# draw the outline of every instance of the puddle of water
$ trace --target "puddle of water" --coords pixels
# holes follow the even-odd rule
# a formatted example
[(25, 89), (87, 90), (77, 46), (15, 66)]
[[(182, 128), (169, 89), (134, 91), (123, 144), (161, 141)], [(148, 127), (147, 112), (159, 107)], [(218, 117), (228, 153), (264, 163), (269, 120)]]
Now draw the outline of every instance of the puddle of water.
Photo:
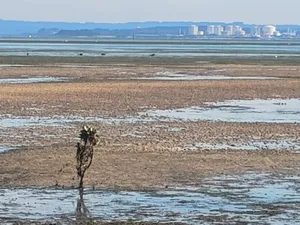
[(15, 64), (0, 64), (0, 68), (3, 67), (31, 67), (31, 65), (27, 65)]
[(300, 141), (294, 140), (266, 140), (264, 141), (250, 141), (246, 143), (226, 143), (228, 144), (220, 143), (213, 144), (209, 143), (197, 143), (193, 145), (189, 145), (185, 147), (188, 147), (186, 148), (191, 150), (200, 149), (224, 150), (290, 150), (299, 151), (300, 149)]
[[(110, 124), (131, 123), (161, 121), (189, 121), (212, 120), (235, 122), (257, 122), (280, 123), (300, 123), (300, 99), (271, 99), (269, 100), (234, 100), (217, 103), (206, 103), (211, 105), (207, 107), (197, 107), (168, 110), (152, 110), (141, 113), (135, 117), (119, 117), (115, 118), (109, 117), (79, 117), (75, 116), (67, 117), (56, 116), (52, 117), (15, 117), (8, 115), (4, 115), (0, 116), (0, 128), (18, 127), (25, 126), (64, 126), (69, 123), (88, 122), (101, 122)], [(168, 131), (180, 132), (182, 129), (171, 129)]]
[(161, 73), (156, 73), (155, 76), (130, 78), (132, 79), (149, 80), (169, 80), (173, 81), (178, 80), (263, 80), (278, 79), (280, 78), (273, 77), (253, 76), (233, 76), (217, 75), (205, 76), (197, 75), (183, 74), (179, 74), (168, 72), (159, 72)]
[(135, 131), (131, 133), (127, 133), (120, 136), (122, 137), (126, 137), (139, 138), (145, 138), (146, 137), (144, 133), (142, 132)]
[(0, 146), (0, 153), (1, 153), (11, 150), (15, 149), (16, 148), (5, 146)]
[[(205, 216), (210, 218), (222, 216), (224, 222), (258, 222), (255, 224), (265, 224), (271, 222), (274, 224), (281, 224), (285, 223), (296, 224), (300, 222), (300, 197), (299, 193), (300, 187), (299, 177), (284, 177), (274, 176), (267, 174), (259, 174), (249, 173), (244, 175), (228, 176), (222, 176), (204, 180), (202, 186), (198, 188), (161, 190), (156, 192), (101, 191), (97, 191), (87, 190), (84, 195), (85, 205), (89, 211), (89, 216), (95, 219), (99, 219), (108, 221), (117, 220), (153, 221), (176, 222), (185, 222), (189, 224), (205, 224)], [(64, 217), (72, 218), (76, 218), (76, 210), (78, 195), (77, 190), (33, 189), (0, 189), (0, 222), (10, 221), (20, 219), (34, 220), (57, 219)]]
[(174, 127), (167, 125), (156, 125), (152, 128), (166, 130), (169, 132), (181, 132), (185, 130), (185, 128), (179, 127)]
[(215, 103), (206, 103), (208, 107), (199, 107), (183, 108), (171, 110), (151, 110), (144, 113), (143, 114), (156, 119), (167, 119), (170, 121), (191, 121), (210, 120), (215, 121), (238, 122), (248, 122), (252, 123), (255, 122), (278, 123), (300, 123), (300, 99), (269, 99), (265, 100), (257, 99), (252, 100), (231, 100)]
[(0, 84), (21, 84), (34, 83), (51, 82), (60, 82), (68, 80), (70, 78), (64, 77), (35, 77), (33, 78), (4, 78), (0, 79)]
[(168, 131), (171, 132), (182, 132), (186, 129), (179, 127), (168, 127)]
[(64, 117), (59, 116), (51, 117), (24, 117), (0, 116), (0, 129), (3, 128), (17, 127), (32, 126), (64, 126), (73, 123), (84, 122), (88, 123), (89, 122), (101, 122), (111, 124), (130, 123), (143, 122), (147, 122), (154, 121), (153, 119), (149, 118), (144, 118), (142, 119), (138, 117), (121, 117), (117, 118), (107, 117), (76, 117), (78, 116)]

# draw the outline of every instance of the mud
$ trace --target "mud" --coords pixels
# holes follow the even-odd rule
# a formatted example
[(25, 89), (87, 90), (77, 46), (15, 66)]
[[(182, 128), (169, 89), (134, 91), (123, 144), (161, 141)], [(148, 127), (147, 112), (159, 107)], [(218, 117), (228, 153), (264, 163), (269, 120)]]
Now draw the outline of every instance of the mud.
[[(85, 177), (86, 192), (83, 199), (86, 207), (90, 213), (89, 218), (101, 221), (117, 220), (156, 221), (181, 221), (197, 224), (226, 223), (271, 224), (299, 224), (299, 200), (298, 187), (300, 156), (289, 148), (297, 149), (300, 132), (299, 121), (299, 67), (277, 66), (284, 61), (269, 62), (274, 66), (263, 66), (264, 61), (254, 66), (238, 65), (215, 65), (201, 59), (144, 59), (138, 60), (134, 58), (116, 62), (120, 58), (106, 57), (95, 59), (87, 57), (45, 58), (33, 57), (22, 57), (23, 63), (48, 64), (41, 66), (19, 67), (1, 67), (0, 72), (1, 78), (17, 79), (26, 77), (37, 78), (42, 76), (76, 78), (76, 82), (1, 84), (0, 92), (1, 116), (0, 140), (2, 148), (21, 147), (14, 151), (6, 151), (0, 154), (0, 212), (2, 221), (13, 222), (23, 220), (28, 223), (32, 220), (53, 220), (59, 223), (69, 219), (76, 219), (78, 192), (71, 187), (76, 187), (77, 183), (74, 161), (78, 132), (83, 124), (88, 123), (99, 129), (101, 141), (95, 152), (95, 161)], [(158, 73), (170, 73), (195, 76), (213, 76), (260, 77), (265, 79), (255, 80), (232, 79), (220, 80), (131, 80), (141, 77), (153, 76)], [(196, 147), (198, 151), (173, 151), (177, 148)], [(245, 151), (245, 145), (262, 148), (254, 151)], [(14, 57), (0, 57), (1, 61), (18, 59)], [(210, 144), (222, 149), (210, 149)], [(206, 145), (197, 148), (197, 143)], [(186, 109), (193, 110), (192, 116)], [(155, 115), (161, 111), (164, 115)], [(227, 145), (238, 148), (230, 149)]]
[(40, 220), (70, 218), (78, 218), (79, 206), (85, 205), (85, 216), (103, 221), (110, 221), (114, 220), (121, 221), (176, 222), (183, 222), (187, 224), (209, 223), (206, 218), (224, 218), (220, 221), (233, 223), (238, 222), (262, 224), (268, 223), (277, 224), (282, 224), (286, 223), (295, 224), (300, 222), (300, 215), (299, 211), (300, 199), (298, 192), (300, 186), (299, 177), (267, 174), (246, 173), (241, 175), (233, 175), (216, 177), (204, 179), (200, 187), (175, 188), (169, 187), (165, 190), (157, 191), (137, 192), (127, 191), (86, 190), (81, 205), (77, 190), (70, 190), (34, 188), (20, 189), (0, 189), (0, 221), (5, 222), (15, 220)]

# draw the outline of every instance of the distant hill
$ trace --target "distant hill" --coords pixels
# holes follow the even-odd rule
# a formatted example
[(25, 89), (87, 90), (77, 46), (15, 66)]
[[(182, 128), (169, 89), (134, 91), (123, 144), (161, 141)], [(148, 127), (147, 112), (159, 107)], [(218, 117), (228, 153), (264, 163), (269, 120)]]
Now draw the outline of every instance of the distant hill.
[(89, 30), (88, 29), (78, 30), (61, 30), (55, 34), (55, 36), (60, 37), (87, 37), (108, 36), (121, 37), (146, 36), (144, 35), (151, 36), (166, 36), (170, 35), (174, 36), (179, 35), (186, 35), (188, 31), (188, 26), (176, 27), (178, 26), (166, 27), (168, 26), (163, 27), (162, 26), (158, 27), (141, 28), (129, 29), (101, 29), (101, 28)]
[[(106, 29), (112, 30), (131, 29), (141, 28), (160, 27), (186, 27), (193, 24), (206, 25), (211, 24), (208, 22), (161, 22), (155, 21), (139, 22), (117, 23), (94, 23), (90, 22), (86, 23), (82, 23), (52, 22), (34, 22), (24, 21), (4, 20), (0, 20), (0, 36), (20, 36), (28, 35), (41, 34), (45, 35), (46, 34), (50, 35), (52, 33), (54, 34), (59, 31), (60, 30), (83, 30)], [(56, 31), (54, 33), (50, 30)], [(223, 22), (218, 24), (224, 24)]]
[[(89, 22), (85, 23), (59, 22), (34, 22), (26, 21), (4, 20), (0, 20), (0, 36), (26, 36), (30, 35), (35, 36), (51, 36), (55, 35), (64, 36), (82, 36), (107, 35), (113, 34), (120, 35), (144, 34), (148, 34), (150, 30), (157, 31), (153, 33), (162, 33), (163, 36), (167, 33), (176, 34), (179, 32), (185, 32), (184, 29), (191, 25), (197, 25), (201, 27), (205, 27), (211, 24), (226, 25), (226, 23), (222, 22), (172, 22), (174, 21), (166, 22), (153, 21), (139, 22), (117, 23), (95, 23)], [(277, 28), (282, 30), (291, 29), (296, 31), (300, 29), (299, 25), (278, 25)], [(238, 25), (249, 29), (252, 25), (241, 22), (234, 22), (230, 25)]]

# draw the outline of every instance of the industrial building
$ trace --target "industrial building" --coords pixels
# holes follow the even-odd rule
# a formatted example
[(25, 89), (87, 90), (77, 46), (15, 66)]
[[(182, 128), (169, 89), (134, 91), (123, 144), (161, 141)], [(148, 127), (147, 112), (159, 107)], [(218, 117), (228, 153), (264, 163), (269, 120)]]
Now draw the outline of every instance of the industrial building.
[(249, 34), (253, 37), (257, 37), (261, 36), (261, 27), (259, 26), (253, 26), (251, 29), (251, 33)]
[(223, 26), (219, 25), (215, 26), (214, 34), (218, 36), (221, 36), (223, 31), (224, 31), (224, 30)]
[(228, 36), (232, 36), (233, 34), (233, 26), (232, 25), (228, 25), (228, 27), (227, 25), (225, 31), (227, 32)]
[[(275, 37), (273, 38), (280, 37), (284, 37), (291, 36), (291, 32), (286, 32), (282, 31), (282, 29), (277, 30), (275, 25), (260, 25), (244, 26), (237, 23), (230, 24), (226, 24), (222, 23), (223, 24), (210, 24), (206, 26), (203, 26), (199, 27), (195, 25), (192, 25), (186, 28), (187, 34), (191, 36), (203, 36), (208, 35), (206, 36), (225, 37), (245, 37), (262, 38), (267, 37), (265, 38)], [(295, 33), (292, 34), (295, 36)]]
[(199, 30), (198, 26), (194, 25), (191, 25), (188, 30), (188, 35), (199, 35)]
[(212, 35), (215, 34), (215, 26), (213, 25), (209, 25), (207, 28), (207, 33), (208, 35)]
[(264, 36), (273, 36), (274, 35), (276, 31), (276, 27), (271, 25), (268, 25), (263, 27), (263, 32)]

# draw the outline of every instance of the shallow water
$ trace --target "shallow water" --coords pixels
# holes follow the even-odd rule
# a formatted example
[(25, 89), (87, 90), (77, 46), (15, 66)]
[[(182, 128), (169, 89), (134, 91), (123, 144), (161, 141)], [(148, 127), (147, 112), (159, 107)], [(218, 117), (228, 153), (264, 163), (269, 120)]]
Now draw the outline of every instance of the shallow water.
[(0, 64), (0, 68), (5, 67), (30, 67), (30, 65), (26, 65), (16, 64)]
[(186, 146), (186, 149), (190, 150), (199, 149), (225, 150), (291, 150), (299, 152), (300, 150), (300, 140), (265, 140), (263, 141), (250, 141), (242, 143), (214, 143), (216, 144), (208, 143), (198, 143), (191, 145)]
[(4, 116), (0, 116), (0, 129), (3, 128), (17, 127), (32, 126), (63, 126), (70, 125), (73, 123), (80, 123), (97, 122), (101, 122), (110, 124), (129, 123), (133, 123), (142, 121), (145, 122), (153, 121), (154, 120), (150, 118), (146, 118), (142, 119), (137, 117), (119, 117), (115, 118), (111, 117), (83, 117), (75, 116), (65, 117), (61, 116), (47, 117), (24, 117)]
[[(222, 218), (222, 222), (251, 222), (257, 224), (282, 224), (286, 223), (291, 224), (296, 224), (300, 222), (300, 188), (299, 177), (293, 177), (273, 176), (269, 174), (261, 174), (247, 173), (249, 174), (230, 176), (222, 176), (204, 180), (201, 187), (174, 188), (151, 192), (111, 191), (98, 191), (87, 190), (84, 195), (85, 205), (89, 212), (86, 216), (109, 221), (112, 220), (126, 220), (130, 219), (140, 221), (178, 221), (185, 222), (189, 224), (209, 223), (212, 218)], [(21, 219), (41, 220), (48, 219), (57, 219), (66, 217), (71, 218), (76, 218), (76, 212), (78, 196), (77, 190), (33, 189), (0, 189), (0, 222), (4, 222)]]
[(4, 146), (0, 146), (0, 153), (1, 153), (14, 149), (13, 147)]
[(208, 120), (217, 121), (240, 122), (252, 122), (281, 123), (300, 123), (300, 99), (278, 99), (258, 100), (233, 100), (215, 103), (207, 103), (207, 107), (196, 107), (168, 110), (151, 110), (141, 113), (137, 116), (119, 117), (81, 117), (75, 116), (65, 117), (61, 116), (47, 117), (16, 117), (8, 115), (4, 115), (0, 116), (0, 129), (2, 128), (28, 126), (64, 126), (72, 123), (99, 122), (112, 124), (146, 122), (161, 121), (195, 121)]
[(62, 77), (35, 77), (33, 78), (4, 78), (0, 79), (0, 84), (19, 84), (34, 83), (51, 82), (60, 82), (68, 80), (70, 78)]
[(277, 123), (300, 123), (300, 99), (268, 99), (264, 100), (258, 99), (252, 100), (230, 100), (222, 102), (212, 103), (206, 103), (207, 107), (198, 107), (184, 108), (169, 110), (151, 110), (144, 113), (146, 115), (150, 117), (155, 118), (158, 120), (181, 121), (193, 121), (210, 120), (215, 121), (238, 122), (248, 122), (252, 123), (254, 122)]
[(144, 77), (140, 77), (130, 78), (132, 79), (151, 80), (168, 80), (172, 81), (181, 80), (265, 80), (278, 79), (280, 78), (273, 77), (253, 76), (234, 76), (216, 75), (212, 75), (208, 76), (200, 75), (180, 74), (173, 73), (169, 72), (162, 72), (154, 74), (154, 76)]
[(122, 44), (118, 43), (104, 44), (98, 44), (96, 39), (94, 44), (88, 43), (66, 44), (66, 40), (64, 40), (60, 43), (0, 43), (0, 55), (7, 56), (26, 56), (28, 52), (30, 56), (66, 56), (83, 57), (77, 55), (81, 53), (85, 56), (94, 56), (101, 57), (103, 52), (112, 57), (119, 56), (147, 56), (150, 54), (155, 53), (159, 57), (189, 57), (206, 56), (255, 57), (262, 57), (264, 56), (272, 58), (276, 56), (288, 56), (299, 57), (300, 47), (292, 45), (276, 46), (270, 46), (263, 43), (260, 45), (255, 44), (253, 45), (245, 45), (242, 43), (239, 45), (229, 45), (225, 43), (224, 45), (207, 44), (201, 45), (202, 44), (183, 45), (179, 42), (171, 44), (161, 44), (153, 43), (149, 44), (137, 43), (133, 44), (127, 43)]

